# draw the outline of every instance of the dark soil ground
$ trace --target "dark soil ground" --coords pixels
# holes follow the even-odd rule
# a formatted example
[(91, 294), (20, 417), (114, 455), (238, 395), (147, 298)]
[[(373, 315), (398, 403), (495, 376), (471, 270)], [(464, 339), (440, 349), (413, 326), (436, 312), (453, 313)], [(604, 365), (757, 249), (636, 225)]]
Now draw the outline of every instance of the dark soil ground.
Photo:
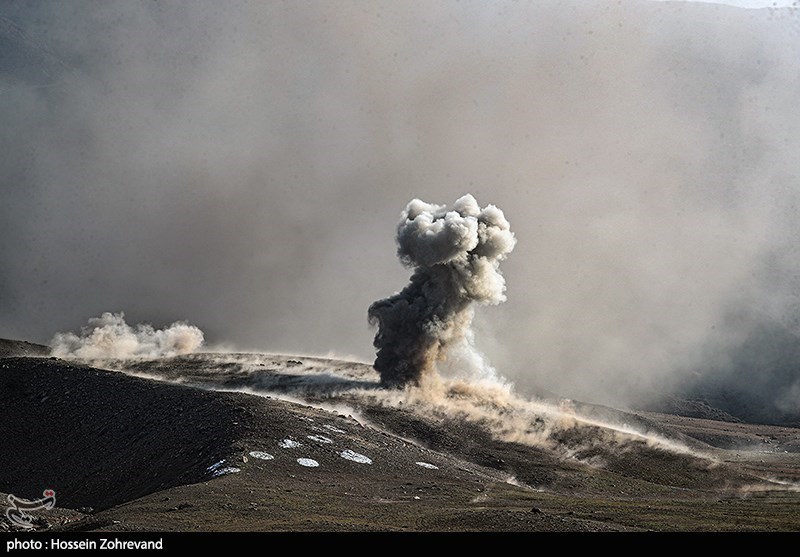
[[(329, 396), (323, 406), (311, 396), (300, 402), (269, 396), (209, 390), (202, 357), (139, 365), (138, 372), (198, 384), (206, 383), (206, 388), (103, 370), (49, 358), (13, 357), (0, 358), (0, 441), (0, 492), (36, 500), (47, 487), (56, 491), (58, 509), (36, 512), (38, 528), (53, 531), (534, 531), (800, 531), (800, 492), (767, 480), (800, 481), (800, 431), (791, 428), (716, 421), (651, 413), (637, 416), (643, 423), (656, 424), (675, 439), (688, 439), (714, 457), (668, 450), (642, 442), (629, 442), (622, 451), (597, 449), (598, 454), (566, 459), (561, 451), (495, 439), (480, 423), (419, 415), (413, 411), (366, 404), (351, 414), (352, 399), (337, 409)], [(332, 384), (337, 371), (351, 364), (276, 357), (275, 369), (259, 378), (263, 385), (308, 384), (292, 368), (320, 366), (306, 373)], [(559, 443), (587, 452), (586, 439), (603, 434), (598, 427), (560, 431)], [(230, 386), (243, 374), (232, 356), (230, 374), (221, 373), (216, 361), (217, 380)], [(351, 370), (349, 381), (370, 381)], [(14, 528), (7, 520), (0, 523), (0, 531)]]

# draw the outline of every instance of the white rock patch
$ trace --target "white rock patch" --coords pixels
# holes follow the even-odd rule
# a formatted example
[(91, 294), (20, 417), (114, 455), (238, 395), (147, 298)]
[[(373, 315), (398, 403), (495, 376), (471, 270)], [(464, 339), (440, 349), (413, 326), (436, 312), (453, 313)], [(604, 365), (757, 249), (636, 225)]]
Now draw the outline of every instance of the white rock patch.
[(343, 434), (347, 432), (343, 430), (332, 425), (327, 424), (323, 426), (325, 427), (325, 428), (336, 433), (337, 433)]
[(266, 452), (260, 451), (252, 451), (248, 453), (251, 457), (263, 460), (270, 460), (274, 459), (274, 456)]
[(223, 459), (211, 465), (206, 470), (211, 473), (213, 477), (218, 477), (224, 475), (241, 472), (241, 468), (231, 467), (225, 467), (221, 466), (227, 461)]
[(241, 469), (236, 467), (226, 467), (215, 470), (212, 476), (217, 477), (229, 474), (237, 473), (241, 472)]
[(297, 461), (301, 466), (308, 467), (318, 467), (319, 463), (315, 460), (307, 458), (298, 458)]
[(299, 442), (289, 438), (284, 439), (278, 443), (279, 447), (286, 449), (297, 448), (303, 445)]
[(333, 440), (325, 436), (317, 435), (308, 435), (307, 438), (316, 442), (328, 444), (333, 443)]
[(425, 462), (416, 462), (417, 465), (423, 467), (423, 468), (434, 469), (439, 469), (438, 466)]
[(368, 457), (364, 455), (355, 452), (348, 449), (341, 452), (340, 455), (343, 458), (355, 462), (363, 464), (372, 464), (372, 460)]
[(208, 472), (212, 472), (216, 470), (225, 463), (225, 459), (223, 459), (209, 466), (207, 469)]

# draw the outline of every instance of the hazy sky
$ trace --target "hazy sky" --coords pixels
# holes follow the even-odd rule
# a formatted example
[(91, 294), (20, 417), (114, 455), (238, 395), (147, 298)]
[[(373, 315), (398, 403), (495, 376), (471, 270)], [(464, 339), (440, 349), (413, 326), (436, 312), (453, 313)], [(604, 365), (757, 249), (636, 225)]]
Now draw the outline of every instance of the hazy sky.
[(652, 1), (687, 2), (694, 3), (698, 2), (703, 3), (710, 3), (721, 4), (750, 9), (790, 7), (796, 7), (800, 6), (799, 0), (650, 0)]
[[(374, 357), (366, 311), (371, 303), (403, 288), (410, 274), (396, 260), (395, 229), (401, 211), (412, 197), (448, 204), (467, 192), (504, 210), (519, 243), (504, 265), (508, 303), (477, 312), (477, 343), (501, 372), (523, 388), (541, 387), (594, 400), (635, 400), (666, 391), (696, 376), (737, 370), (732, 380), (769, 395), (800, 385), (791, 364), (774, 364), (775, 345), (757, 340), (769, 329), (795, 340), (800, 324), (800, 262), (798, 258), (800, 31), (796, 9), (742, 10), (726, 6), (643, 1), (431, 2), (69, 1), (5, 0), (0, 8), (0, 336), (47, 342), (55, 332), (74, 330), (105, 311), (125, 311), (130, 322), (187, 320), (205, 330), (207, 340), (252, 349)], [(742, 346), (759, 358), (742, 367)]]

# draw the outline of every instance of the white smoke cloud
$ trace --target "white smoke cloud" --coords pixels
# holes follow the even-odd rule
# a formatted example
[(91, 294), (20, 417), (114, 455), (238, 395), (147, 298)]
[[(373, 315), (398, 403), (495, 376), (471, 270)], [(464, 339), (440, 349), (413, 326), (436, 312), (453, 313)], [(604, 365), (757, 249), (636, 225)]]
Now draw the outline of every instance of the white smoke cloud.
[(117, 313), (105, 312), (99, 317), (89, 319), (88, 326), (83, 328), (79, 334), (69, 332), (56, 334), (50, 343), (52, 355), (58, 357), (71, 357), (89, 360), (108, 358), (154, 357), (166, 357), (191, 353), (200, 348), (204, 341), (204, 334), (199, 328), (184, 322), (176, 322), (163, 329), (156, 329), (148, 324), (141, 323), (133, 327), (126, 323), (123, 312)]
[(368, 314), (371, 323), (378, 326), (374, 344), (378, 351), (375, 366), (384, 384), (391, 385), (418, 383), (431, 372), (438, 362), (452, 356), (451, 361), (463, 365), (468, 371), (493, 373), (475, 347), (470, 327), (473, 317), (472, 302), (483, 304), (497, 304), (505, 300), (505, 279), (499, 271), (499, 264), (513, 250), (516, 240), (502, 211), (493, 205), (481, 208), (470, 193), (458, 199), (451, 209), (416, 199), (411, 201), (403, 212), (397, 230), (398, 257), (405, 266), (414, 269), (409, 285), (399, 293), (371, 305)]

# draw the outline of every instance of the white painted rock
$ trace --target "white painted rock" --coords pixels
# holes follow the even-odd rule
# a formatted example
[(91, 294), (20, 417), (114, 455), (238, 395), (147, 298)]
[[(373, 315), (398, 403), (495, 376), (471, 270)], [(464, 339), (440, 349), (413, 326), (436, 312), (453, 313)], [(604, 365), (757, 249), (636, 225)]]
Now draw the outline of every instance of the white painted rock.
[(364, 455), (355, 452), (348, 449), (341, 452), (340, 455), (343, 458), (355, 462), (363, 464), (372, 464), (372, 460), (368, 457)]
[(333, 443), (332, 439), (329, 438), (325, 436), (319, 435), (308, 435), (307, 438), (316, 442), (328, 444)]
[(439, 469), (438, 466), (425, 462), (416, 462), (417, 465), (423, 467), (423, 468), (434, 469)]

